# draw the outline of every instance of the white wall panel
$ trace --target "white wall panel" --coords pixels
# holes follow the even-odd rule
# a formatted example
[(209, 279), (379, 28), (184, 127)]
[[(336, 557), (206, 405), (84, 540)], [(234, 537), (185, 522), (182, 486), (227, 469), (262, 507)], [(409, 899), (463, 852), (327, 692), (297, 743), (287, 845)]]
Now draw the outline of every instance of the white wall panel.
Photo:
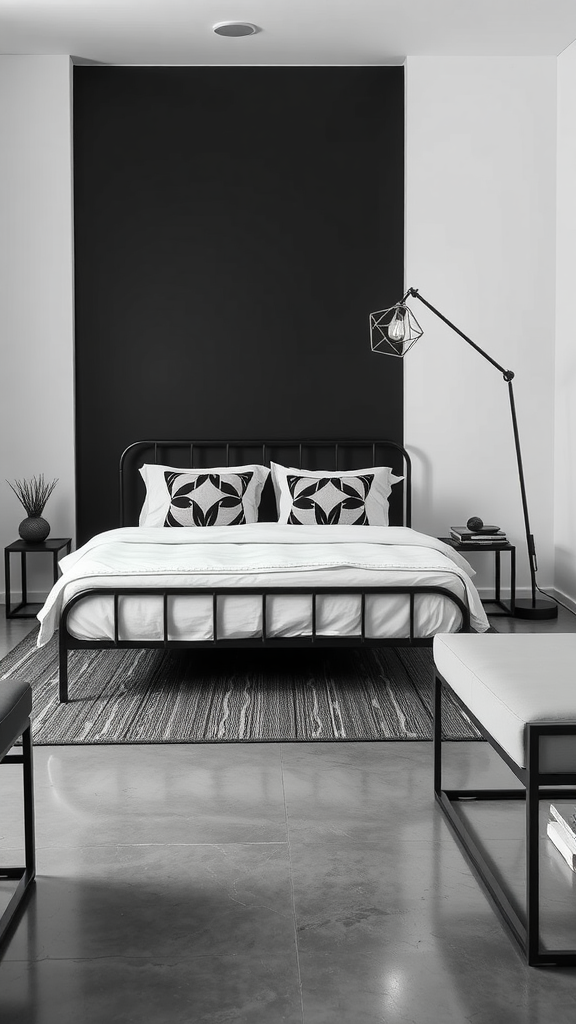
[(576, 611), (576, 303), (575, 299), (576, 285), (576, 42), (558, 57), (557, 252), (556, 390), (555, 477), (555, 578), (558, 591)]
[[(555, 262), (556, 58), (407, 58), (406, 285), (417, 287), (433, 304), (501, 364), (517, 373), (514, 383), (532, 528), (538, 553), (540, 585), (551, 586), (553, 567), (553, 490)], [(415, 458), (415, 527), (434, 534), (445, 534), (451, 524), (464, 523), (472, 513), (505, 529), (518, 547), (519, 587), (530, 584), (507, 390), (501, 375), (414, 299), (413, 308), (426, 334), (405, 360), (405, 439)], [(487, 555), (474, 556), (479, 586), (489, 582)]]
[[(69, 56), (5, 56), (0, 56), (0, 530), (0, 548), (18, 537), (18, 525), (25, 513), (5, 481), (44, 473), (47, 478), (59, 477), (58, 484), (47, 505), (45, 515), (51, 525), (51, 537), (74, 534), (72, 189), (71, 166), (71, 64)], [(51, 556), (35, 556), (29, 560), (31, 590), (45, 592), (51, 581)]]

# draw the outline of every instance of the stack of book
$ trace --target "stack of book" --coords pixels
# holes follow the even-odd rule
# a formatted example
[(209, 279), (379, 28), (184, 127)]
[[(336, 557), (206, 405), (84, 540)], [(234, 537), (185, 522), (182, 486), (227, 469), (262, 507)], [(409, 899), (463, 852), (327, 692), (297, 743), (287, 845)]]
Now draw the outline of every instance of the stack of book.
[(547, 834), (557, 849), (572, 869), (576, 871), (576, 807), (550, 804), (551, 819), (547, 826)]
[(505, 544), (507, 541), (506, 533), (496, 526), (485, 526), (476, 531), (472, 531), (463, 526), (454, 526), (450, 528), (451, 532), (451, 538), (459, 543), (466, 544), (495, 544), (500, 543)]

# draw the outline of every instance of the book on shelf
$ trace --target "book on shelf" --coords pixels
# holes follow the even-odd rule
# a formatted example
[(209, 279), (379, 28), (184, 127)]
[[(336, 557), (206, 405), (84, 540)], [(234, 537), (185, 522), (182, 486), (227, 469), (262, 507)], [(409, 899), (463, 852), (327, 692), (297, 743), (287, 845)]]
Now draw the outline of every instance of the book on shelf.
[(496, 527), (491, 527), (488, 531), (485, 529), (481, 531), (473, 532), (464, 527), (454, 526), (450, 528), (451, 538), (463, 544), (467, 542), (476, 544), (479, 543), (507, 543), (507, 538), (505, 532)]
[(553, 819), (547, 823), (547, 835), (572, 870), (576, 870), (576, 841), (571, 835), (569, 831), (560, 821)]
[(562, 825), (568, 832), (576, 843), (576, 807), (574, 804), (568, 805), (560, 805), (550, 804), (550, 813), (554, 819)]
[(507, 540), (506, 536), (500, 536), (488, 538), (459, 538), (453, 535), (452, 534), (451, 539), (462, 545), (479, 546), (484, 545), (488, 546), (493, 545), (503, 545), (507, 544)]

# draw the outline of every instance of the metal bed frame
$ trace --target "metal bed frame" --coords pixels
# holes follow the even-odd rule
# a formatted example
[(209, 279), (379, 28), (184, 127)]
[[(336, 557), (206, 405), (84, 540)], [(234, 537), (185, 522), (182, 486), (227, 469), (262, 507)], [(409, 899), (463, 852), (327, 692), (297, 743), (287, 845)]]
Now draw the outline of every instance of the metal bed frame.
[[(209, 595), (212, 599), (213, 637), (209, 640), (173, 640), (168, 637), (168, 603), (171, 597), (190, 593), (190, 588), (146, 588), (145, 595), (163, 597), (163, 636), (156, 640), (124, 640), (119, 635), (119, 602), (121, 598), (142, 594), (142, 588), (129, 587), (89, 589), (78, 593), (66, 603), (62, 612), (59, 630), (59, 699), (65, 704), (68, 700), (68, 651), (85, 649), (175, 649), (199, 647), (431, 646), (432, 638), (415, 637), (415, 598), (420, 594), (442, 596), (455, 604), (462, 616), (461, 632), (470, 632), (470, 611), (462, 599), (444, 587), (408, 586), (397, 587), (377, 586), (290, 587), (275, 586), (266, 588), (194, 587), (194, 594)], [(275, 461), (301, 469), (327, 469), (326, 452), (330, 455), (334, 471), (352, 471), (369, 466), (390, 465), (396, 474), (404, 477), (403, 483), (394, 486), (390, 499), (390, 524), (411, 526), (411, 464), (409, 455), (402, 445), (389, 440), (344, 440), (203, 441), (137, 441), (124, 451), (120, 460), (120, 522), (122, 526), (137, 524), (144, 496), (144, 490), (138, 469), (144, 462), (198, 469), (218, 465), (227, 466), (257, 462), (266, 466)], [(409, 596), (410, 632), (407, 638), (372, 638), (365, 635), (366, 597), (377, 594), (395, 594)], [(260, 596), (262, 603), (262, 632), (260, 637), (230, 639), (217, 637), (218, 602), (222, 597), (243, 595)], [(270, 595), (309, 594), (311, 601), (311, 634), (291, 637), (268, 636), (265, 603)], [(316, 626), (317, 597), (327, 595), (353, 594), (361, 597), (361, 616), (360, 635), (331, 637), (318, 634)], [(68, 619), (73, 608), (83, 599), (99, 595), (113, 596), (114, 638), (103, 640), (82, 640), (72, 635), (68, 628)], [(269, 479), (262, 494), (259, 516), (261, 521), (275, 521), (276, 515), (272, 485)]]

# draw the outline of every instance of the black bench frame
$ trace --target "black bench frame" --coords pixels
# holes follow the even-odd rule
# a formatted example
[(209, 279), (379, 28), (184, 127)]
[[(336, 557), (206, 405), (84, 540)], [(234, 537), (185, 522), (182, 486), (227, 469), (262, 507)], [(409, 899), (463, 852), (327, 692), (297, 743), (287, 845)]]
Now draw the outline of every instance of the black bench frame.
[[(542, 737), (553, 735), (568, 735), (576, 738), (576, 723), (540, 722), (526, 725), (527, 767), (518, 766), (471, 711), (463, 705), (466, 714), (523, 785), (525, 789), (442, 789), (441, 728), (441, 703), (442, 687), (450, 685), (437, 670), (434, 681), (434, 719), (433, 742), (434, 784), (435, 797), (476, 873), (488, 891), (508, 929), (519, 945), (530, 966), (561, 965), (576, 965), (576, 949), (548, 949), (543, 946), (540, 935), (540, 873), (539, 806), (541, 800), (576, 798), (576, 772), (564, 773), (548, 773), (540, 771), (540, 742)], [(458, 800), (472, 798), (479, 800), (526, 800), (526, 895), (524, 912), (518, 913), (503, 882), (454, 807)]]
[[(0, 867), (0, 880), (17, 879), (18, 883), (13, 894), (0, 919), (0, 951), (18, 912), (21, 908), (35, 878), (35, 838), (32, 745), (30, 720), (28, 718), (26, 727), (22, 733), (22, 753), (5, 753), (0, 759), (0, 765), (11, 764), (21, 764), (23, 771), (24, 824), (25, 866)], [(17, 740), (19, 736), (14, 736), (13, 743)]]

